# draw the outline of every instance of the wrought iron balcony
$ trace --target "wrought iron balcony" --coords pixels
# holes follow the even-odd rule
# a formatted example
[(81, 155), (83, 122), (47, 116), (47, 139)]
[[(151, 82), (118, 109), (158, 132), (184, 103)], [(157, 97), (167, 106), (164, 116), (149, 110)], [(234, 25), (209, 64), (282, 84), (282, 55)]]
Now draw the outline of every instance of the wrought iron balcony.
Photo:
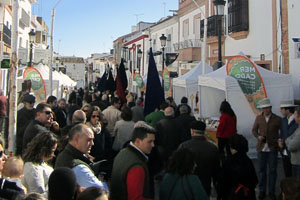
[(5, 25), (3, 25), (3, 41), (6, 45), (11, 46), (11, 30)]
[[(208, 17), (207, 20), (207, 37), (217, 36), (218, 34), (218, 18), (221, 17), (222, 17), (222, 23), (223, 25), (224, 23), (224, 16), (223, 16), (213, 15), (215, 16)], [(204, 20), (201, 20), (200, 25), (200, 37), (203, 38), (204, 32)], [(224, 26), (222, 25), (222, 34), (224, 34)]]
[(200, 39), (190, 39), (177, 43), (175, 43), (173, 44), (174, 50), (178, 50), (188, 48), (197, 48), (201, 47), (201, 43)]

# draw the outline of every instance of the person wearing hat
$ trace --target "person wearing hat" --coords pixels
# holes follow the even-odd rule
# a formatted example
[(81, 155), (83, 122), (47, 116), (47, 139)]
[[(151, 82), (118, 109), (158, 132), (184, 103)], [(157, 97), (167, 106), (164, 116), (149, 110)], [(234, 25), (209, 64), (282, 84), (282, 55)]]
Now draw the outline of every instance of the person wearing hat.
[(290, 153), (287, 149), (285, 142), (286, 139), (293, 134), (298, 127), (298, 125), (295, 121), (294, 115), (295, 109), (295, 105), (294, 105), (292, 100), (284, 100), (286, 101), (281, 101), (280, 106), (280, 111), (283, 116), (281, 124), (280, 136), (279, 137), (278, 144), (280, 148), (280, 152), (282, 157), (284, 173), (285, 173), (285, 177), (291, 177), (292, 175), (292, 169)]
[(26, 128), (30, 121), (34, 119), (35, 117), (35, 110), (34, 105), (36, 97), (30, 94), (25, 94), (23, 100), (24, 107), (17, 112), (17, 125), (16, 144), (16, 155), (20, 155), (22, 154), (22, 150), (23, 136)]
[(179, 149), (184, 148), (188, 149), (196, 155), (196, 162), (197, 166), (195, 170), (195, 173), (199, 178), (208, 196), (210, 196), (211, 192), (211, 182), (216, 176), (218, 172), (220, 166), (219, 161), (219, 155), (217, 147), (212, 143), (206, 140), (205, 136), (206, 123), (199, 121), (195, 120), (190, 123), (190, 131), (192, 138), (182, 143), (179, 147)]
[[(300, 179), (300, 126), (298, 126), (298, 127), (291, 136), (290, 136), (285, 140), (286, 146), (288, 150), (291, 154), (292, 175), (292, 176), (297, 178)], [(298, 125), (300, 124), (300, 107), (296, 107), (295, 109), (294, 116), (295, 120)]]
[(267, 181), (268, 183), (268, 190), (270, 199), (276, 199), (275, 194), (275, 187), (277, 175), (277, 166), (278, 144), (279, 132), (281, 125), (281, 118), (273, 113), (272, 112), (272, 106), (270, 100), (267, 98), (263, 98), (259, 103), (258, 108), (262, 109), (262, 113), (256, 117), (252, 130), (253, 135), (257, 138), (257, 145), (256, 147), (259, 165), (258, 175), (259, 181), (259, 200), (261, 200), (265, 198), (267, 190)]

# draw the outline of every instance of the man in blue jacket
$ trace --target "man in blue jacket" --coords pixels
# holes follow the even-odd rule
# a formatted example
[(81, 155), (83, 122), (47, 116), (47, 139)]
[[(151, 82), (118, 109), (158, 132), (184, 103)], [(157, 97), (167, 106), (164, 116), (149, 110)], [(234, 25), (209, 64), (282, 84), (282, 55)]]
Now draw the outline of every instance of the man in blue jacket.
[(287, 149), (285, 143), (286, 138), (287, 138), (293, 134), (298, 127), (298, 125), (295, 121), (294, 117), (295, 105), (294, 105), (292, 100), (288, 101), (281, 101), (280, 106), (280, 111), (283, 116), (282, 121), (279, 139), (278, 144), (280, 148), (280, 152), (282, 156), (283, 165), (285, 176), (286, 177), (291, 177), (292, 175), (292, 169), (290, 153)]

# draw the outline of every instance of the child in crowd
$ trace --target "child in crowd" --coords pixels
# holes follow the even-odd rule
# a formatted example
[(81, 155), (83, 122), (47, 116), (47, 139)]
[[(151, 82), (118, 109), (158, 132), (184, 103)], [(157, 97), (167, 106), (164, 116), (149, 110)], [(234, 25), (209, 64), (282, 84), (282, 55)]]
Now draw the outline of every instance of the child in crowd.
[(23, 189), (24, 194), (26, 194), (26, 188), (22, 185), (21, 180), (23, 176), (24, 163), (22, 159), (19, 157), (17, 157), (13, 156), (15, 157), (10, 157), (5, 163), (2, 172), (2, 177), (12, 182), (15, 182), (19, 188)]

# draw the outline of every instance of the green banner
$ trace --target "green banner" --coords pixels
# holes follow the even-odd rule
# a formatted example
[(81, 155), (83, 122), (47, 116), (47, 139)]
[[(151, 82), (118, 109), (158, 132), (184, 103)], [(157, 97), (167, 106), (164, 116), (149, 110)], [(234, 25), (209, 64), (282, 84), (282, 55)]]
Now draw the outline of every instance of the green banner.
[(267, 96), (264, 85), (263, 80), (259, 72), (253, 63), (248, 58), (241, 56), (236, 56), (231, 58), (230, 58), (227, 64), (227, 74), (232, 77), (236, 79), (238, 83), (248, 102), (253, 110), (255, 114), (259, 113), (257, 106), (260, 100), (267, 97)]
[(43, 102), (45, 102), (46, 93), (44, 81), (42, 78), (41, 74), (36, 69), (32, 67), (28, 67), (24, 72), (24, 76), (23, 74), (24, 80), (31, 80), (31, 88), (33, 91), (38, 103)]
[(136, 73), (138, 74), (135, 74), (134, 79), (137, 84), (139, 88), (140, 89), (144, 88), (144, 83), (142, 78), (140, 74)]
[(169, 91), (170, 87), (170, 76), (168, 70), (165, 68), (163, 72), (164, 86), (164, 91)]

